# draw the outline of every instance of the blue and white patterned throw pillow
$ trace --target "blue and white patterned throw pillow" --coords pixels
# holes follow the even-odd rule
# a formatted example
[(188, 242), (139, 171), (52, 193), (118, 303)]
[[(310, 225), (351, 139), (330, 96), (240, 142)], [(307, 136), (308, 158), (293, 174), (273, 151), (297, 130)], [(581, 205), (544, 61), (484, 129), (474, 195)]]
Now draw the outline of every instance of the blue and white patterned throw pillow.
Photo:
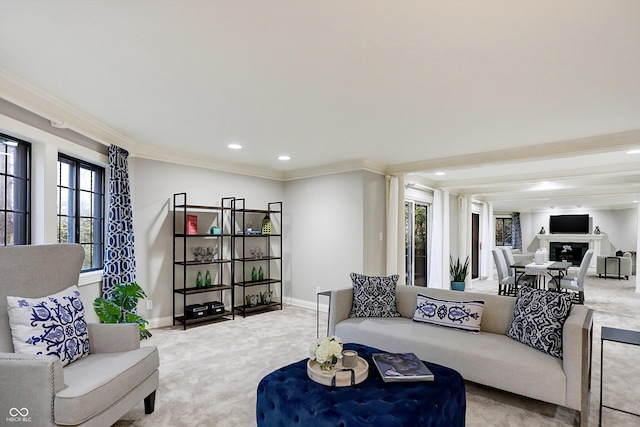
[(351, 311), (348, 317), (401, 317), (400, 313), (397, 312), (396, 305), (396, 290), (398, 275), (386, 276), (367, 276), (351, 272), (350, 276), (352, 280), (353, 288), (353, 302)]
[(519, 288), (514, 309), (514, 317), (507, 333), (508, 337), (558, 358), (563, 358), (562, 344), (563, 328), (572, 306), (572, 298), (571, 294), (544, 290), (538, 290), (525, 286)]
[(38, 355), (54, 355), (60, 357), (63, 367), (84, 356), (89, 354), (90, 348), (84, 307), (77, 286), (73, 286), (56, 294), (40, 298), (27, 298), (7, 296), (8, 312), (14, 348), (15, 353)]
[(484, 308), (484, 300), (459, 301), (445, 300), (431, 297), (418, 293), (417, 296), (417, 305), (413, 320), (418, 322), (422, 322), (461, 330), (472, 333), (479, 334), (480, 330), (481, 320)]

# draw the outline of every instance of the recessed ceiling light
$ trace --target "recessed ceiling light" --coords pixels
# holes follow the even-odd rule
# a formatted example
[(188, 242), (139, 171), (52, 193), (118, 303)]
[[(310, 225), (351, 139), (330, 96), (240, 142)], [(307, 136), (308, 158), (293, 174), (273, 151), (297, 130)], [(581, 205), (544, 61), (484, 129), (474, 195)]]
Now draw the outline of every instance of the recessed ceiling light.
[(627, 154), (640, 154), (640, 149), (632, 149), (634, 150), (627, 151)]
[(445, 172), (442, 171), (438, 171), (434, 173), (436, 174), (434, 175), (441, 176), (445, 175)]
[(286, 161), (291, 159), (290, 156), (286, 155), (282, 155), (278, 157), (279, 160)]
[(561, 189), (562, 187), (561, 185), (548, 181), (542, 181), (537, 184), (530, 189), (533, 191), (544, 191)]
[(227, 147), (231, 149), (238, 150), (242, 148), (243, 147), (239, 144), (235, 143), (232, 143), (227, 145)]

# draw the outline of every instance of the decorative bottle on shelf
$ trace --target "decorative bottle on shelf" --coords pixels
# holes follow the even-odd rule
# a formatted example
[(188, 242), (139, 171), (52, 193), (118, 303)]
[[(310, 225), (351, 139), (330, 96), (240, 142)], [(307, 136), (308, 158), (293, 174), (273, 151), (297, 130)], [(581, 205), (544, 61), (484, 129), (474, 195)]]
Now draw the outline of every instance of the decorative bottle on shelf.
[(270, 235), (272, 232), (272, 223), (268, 213), (267, 213), (262, 221), (262, 230), (261, 230), (263, 235)]
[(599, 228), (599, 226), (596, 226), (593, 233), (597, 235), (601, 234), (601, 232)]
[(258, 274), (258, 280), (260, 281), (264, 280), (264, 272), (262, 266), (260, 266)]
[(252, 270), (251, 277), (251, 281), (253, 282), (257, 281), (257, 275), (255, 265)]
[(202, 288), (203, 286), (203, 279), (201, 271), (198, 271), (196, 281), (196, 287), (198, 288)]
[(206, 271), (204, 286), (207, 287), (207, 288), (212, 286), (212, 282), (211, 275), (209, 270)]

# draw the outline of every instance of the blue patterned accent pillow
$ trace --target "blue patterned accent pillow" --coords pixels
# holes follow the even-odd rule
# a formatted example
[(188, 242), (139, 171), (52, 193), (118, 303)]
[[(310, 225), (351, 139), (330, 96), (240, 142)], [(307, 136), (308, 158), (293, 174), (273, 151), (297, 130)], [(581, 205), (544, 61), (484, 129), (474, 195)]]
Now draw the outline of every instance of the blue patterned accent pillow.
[(353, 285), (353, 302), (351, 311), (348, 317), (401, 317), (400, 313), (397, 312), (396, 305), (396, 290), (398, 275), (394, 275), (385, 277), (379, 276), (367, 276), (355, 273), (350, 274)]
[(479, 334), (480, 330), (481, 320), (484, 308), (484, 300), (455, 301), (436, 298), (417, 293), (417, 307), (413, 317), (414, 321), (452, 328), (472, 333)]
[(514, 309), (514, 317), (507, 333), (508, 337), (558, 358), (563, 358), (562, 345), (563, 327), (572, 306), (572, 296), (567, 293), (562, 293), (555, 291), (539, 290), (524, 286), (519, 288)]
[(14, 348), (15, 353), (38, 355), (54, 355), (60, 357), (63, 367), (84, 356), (89, 354), (89, 341), (84, 308), (77, 286), (73, 286), (56, 294), (40, 298), (26, 298), (7, 296), (8, 312)]

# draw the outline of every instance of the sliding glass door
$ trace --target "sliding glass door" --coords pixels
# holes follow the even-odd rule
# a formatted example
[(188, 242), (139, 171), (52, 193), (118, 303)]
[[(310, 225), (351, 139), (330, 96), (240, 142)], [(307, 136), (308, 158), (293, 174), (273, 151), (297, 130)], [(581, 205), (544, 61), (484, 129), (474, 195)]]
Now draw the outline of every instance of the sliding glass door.
[(406, 271), (406, 283), (409, 285), (422, 286), (426, 286), (427, 274), (427, 205), (418, 203), (411, 201), (405, 201), (405, 249)]

